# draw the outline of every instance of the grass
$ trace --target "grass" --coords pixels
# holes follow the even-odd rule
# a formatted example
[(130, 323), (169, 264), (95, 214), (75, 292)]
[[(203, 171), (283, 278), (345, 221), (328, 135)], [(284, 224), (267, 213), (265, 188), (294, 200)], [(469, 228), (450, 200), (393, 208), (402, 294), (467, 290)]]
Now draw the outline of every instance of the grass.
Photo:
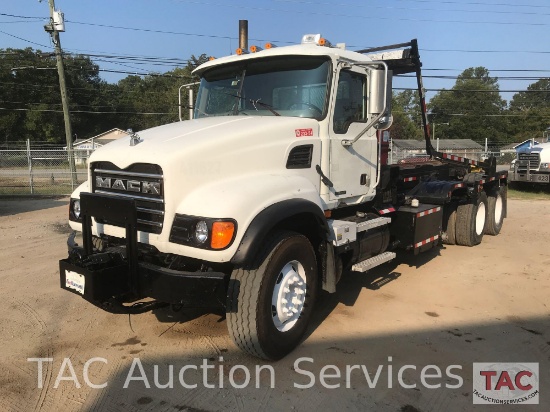
[(527, 188), (513, 189), (508, 189), (508, 199), (531, 200), (550, 200), (550, 188), (546, 188), (526, 187)]
[(32, 194), (30, 188), (31, 187), (0, 187), (0, 196), (19, 195), (17, 196), (24, 195), (33, 196), (44, 195), (48, 196), (53, 195), (69, 195), (73, 192), (71, 188), (70, 183), (67, 185), (52, 186), (42, 187), (34, 187)]
[[(18, 177), (0, 177), (0, 195), (4, 196), (11, 195), (68, 195), (72, 193), (71, 181), (67, 178), (61, 178), (57, 177), (54, 181), (47, 177), (41, 177), (35, 176), (33, 180), (33, 190), (31, 190), (29, 181)], [(77, 182), (77, 187), (80, 182)]]

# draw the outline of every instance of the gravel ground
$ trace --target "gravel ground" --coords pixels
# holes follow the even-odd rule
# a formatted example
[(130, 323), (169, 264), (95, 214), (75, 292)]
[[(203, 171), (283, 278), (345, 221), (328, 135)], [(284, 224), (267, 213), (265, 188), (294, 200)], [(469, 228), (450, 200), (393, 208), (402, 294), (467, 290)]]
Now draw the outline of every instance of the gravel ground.
[[(97, 309), (79, 297), (59, 288), (58, 259), (66, 257), (67, 200), (0, 200), (0, 282), (4, 298), (0, 302), (0, 340), (3, 348), (0, 357), (0, 411), (149, 411), (356, 410), (397, 411), (550, 410), (550, 328), (549, 287), (550, 201), (509, 201), (509, 216), (499, 237), (485, 237), (482, 244), (473, 248), (449, 246), (416, 257), (408, 256), (364, 274), (346, 273), (335, 295), (324, 295), (317, 306), (315, 321), (305, 342), (285, 359), (269, 364), (239, 352), (228, 337), (225, 320), (221, 315), (190, 311), (174, 313), (167, 309), (141, 315), (112, 315)], [(539, 364), (540, 388), (539, 405), (489, 407), (473, 404), (473, 362), (535, 362)], [(39, 380), (39, 363), (27, 358), (45, 358)], [(436, 376), (422, 379), (422, 370), (427, 367), (425, 374)]]

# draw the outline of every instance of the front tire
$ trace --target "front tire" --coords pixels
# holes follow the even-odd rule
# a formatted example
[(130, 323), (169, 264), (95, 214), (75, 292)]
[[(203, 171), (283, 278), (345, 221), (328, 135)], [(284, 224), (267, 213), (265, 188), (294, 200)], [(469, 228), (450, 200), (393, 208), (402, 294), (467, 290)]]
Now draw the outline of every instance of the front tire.
[(227, 319), (229, 333), (235, 343), (241, 350), (260, 358), (272, 360), (280, 359), (292, 351), (301, 341), (306, 331), (316, 297), (318, 279), (315, 253), (311, 244), (307, 238), (297, 233), (285, 231), (273, 233), (268, 240), (252, 265), (252, 269), (237, 269), (232, 273), (228, 290)]

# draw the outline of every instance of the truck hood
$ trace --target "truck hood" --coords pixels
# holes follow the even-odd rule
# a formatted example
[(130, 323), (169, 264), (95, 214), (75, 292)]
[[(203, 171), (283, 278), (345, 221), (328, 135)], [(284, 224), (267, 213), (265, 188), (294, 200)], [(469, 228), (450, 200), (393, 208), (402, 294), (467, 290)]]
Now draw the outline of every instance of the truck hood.
[[(273, 116), (241, 116), (203, 118), (170, 124), (139, 132), (140, 143), (130, 147), (130, 137), (124, 137), (108, 144), (94, 152), (89, 163), (101, 162), (99, 177), (109, 175), (110, 161), (116, 168), (125, 169), (134, 164), (142, 163), (159, 165), (162, 170), (163, 229), (161, 233), (139, 232), (139, 241), (153, 245), (165, 253), (174, 253), (217, 262), (225, 262), (231, 259), (248, 224), (263, 209), (275, 203), (296, 197), (306, 199), (320, 207), (319, 198), (320, 177), (313, 165), (320, 164), (321, 150), (320, 127), (318, 121), (308, 118)], [(234, 244), (225, 251), (208, 251), (170, 242), (169, 238), (176, 214), (217, 218), (232, 218), (238, 223)], [(306, 147), (310, 152), (308, 167), (289, 167), (289, 162), (303, 162), (304, 156), (290, 157), (295, 147)], [(126, 177), (121, 177), (119, 186), (105, 189), (114, 195), (137, 196), (124, 186)], [(120, 237), (124, 236), (124, 229), (107, 225), (102, 229), (98, 228), (96, 232)], [(91, 179), (87, 190), (92, 190), (94, 183)], [(91, 177), (93, 165), (89, 171)], [(141, 207), (149, 208), (148, 204)]]
[(529, 147), (518, 149), (517, 152), (518, 154), (523, 153), (528, 153), (526, 154), (535, 153), (539, 153), (541, 163), (550, 163), (550, 142), (544, 143), (539, 144)]
[(277, 143), (274, 138), (278, 141), (303, 137), (319, 137), (319, 125), (316, 120), (307, 118), (267, 116), (226, 116), (197, 119), (169, 124), (141, 131), (137, 134), (142, 142), (130, 147), (130, 137), (124, 137), (116, 140), (95, 151), (90, 158), (90, 162), (99, 161), (109, 161), (123, 169), (134, 163), (150, 163), (161, 164), (176, 159), (181, 161), (183, 156), (211, 154), (210, 156), (217, 157), (216, 153), (224, 152), (226, 156), (247, 147), (265, 150), (265, 145), (272, 145)]

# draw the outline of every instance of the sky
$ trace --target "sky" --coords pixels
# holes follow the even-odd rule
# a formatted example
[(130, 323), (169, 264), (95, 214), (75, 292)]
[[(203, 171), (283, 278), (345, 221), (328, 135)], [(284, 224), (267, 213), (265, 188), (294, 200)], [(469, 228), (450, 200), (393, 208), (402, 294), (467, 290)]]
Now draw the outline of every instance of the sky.
[[(106, 81), (116, 82), (129, 73), (165, 72), (185, 63), (190, 56), (204, 54), (217, 57), (234, 54), (238, 46), (238, 20), (248, 20), (250, 45), (262, 45), (268, 41), (281, 45), (298, 44), (305, 33), (320, 33), (332, 43), (346, 43), (347, 49), (358, 49), (407, 42), (417, 37), (423, 64), (424, 85), (427, 90), (450, 89), (462, 71), (469, 67), (484, 66), (498, 79), (503, 98), (510, 100), (515, 91), (523, 90), (537, 79), (550, 76), (550, 0), (544, 0), (453, 0), (318, 0), (238, 0), (227, 2), (219, 0), (56, 0), (55, 8), (65, 13), (66, 31), (60, 34), (62, 46), (65, 52), (91, 55), (103, 71), (101, 75)], [(0, 48), (33, 48), (48, 52), (53, 46), (43, 27), (49, 20), (48, 0), (0, 0)], [(393, 87), (414, 87), (413, 79), (399, 79)], [(428, 76), (449, 77), (443, 79)]]

